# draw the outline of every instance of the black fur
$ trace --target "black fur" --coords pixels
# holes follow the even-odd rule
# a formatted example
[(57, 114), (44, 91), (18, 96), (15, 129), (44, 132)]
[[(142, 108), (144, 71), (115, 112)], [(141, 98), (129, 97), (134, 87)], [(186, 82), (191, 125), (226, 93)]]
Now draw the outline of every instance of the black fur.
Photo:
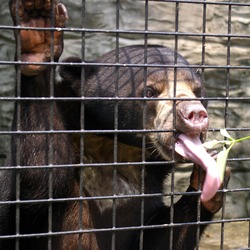
[[(193, 69), (189, 68), (185, 59), (168, 48), (160, 46), (149, 46), (146, 52), (148, 68), (136, 66), (145, 63), (145, 46), (131, 46), (120, 49), (118, 61), (116, 61), (116, 50), (101, 57), (96, 63), (100, 64), (104, 63), (109, 64), (118, 63), (125, 66), (61, 66), (59, 72), (63, 80), (55, 85), (55, 95), (61, 97), (88, 97), (83, 101), (35, 101), (31, 100), (23, 101), (16, 105), (13, 126), (15, 132), (20, 111), (20, 131), (31, 131), (31, 133), (12, 136), (10, 160), (6, 166), (22, 166), (26, 169), (14, 169), (3, 173), (0, 177), (3, 184), (0, 188), (1, 201), (15, 201), (19, 195), (21, 201), (32, 201), (53, 198), (69, 198), (75, 197), (75, 189), (79, 184), (81, 178), (79, 169), (70, 165), (79, 163), (82, 149), (79, 142), (79, 135), (55, 133), (32, 134), (32, 131), (49, 131), (51, 127), (51, 111), (53, 115), (52, 123), (53, 130), (80, 130), (83, 126), (85, 130), (108, 130), (106, 134), (93, 134), (105, 142), (114, 138), (113, 129), (126, 130), (142, 130), (152, 123), (156, 113), (156, 101), (147, 101), (147, 108), (146, 119), (143, 115), (145, 100), (137, 99), (145, 96), (144, 86), (148, 78), (164, 74), (167, 82), (169, 72), (175, 70), (166, 66), (174, 64), (176, 56), (178, 64), (188, 67), (178, 70), (183, 71), (185, 80), (193, 84), (192, 88), (198, 98), (204, 95), (204, 89), (199, 78)], [(21, 234), (40, 233), (48, 232), (48, 218), (49, 204), (45, 202), (31, 203), (24, 204), (0, 206), (0, 235), (15, 234), (19, 229)], [(172, 231), (173, 237), (173, 249), (193, 249), (197, 241), (197, 227), (193, 225), (175, 226), (171, 232), (169, 226), (145, 230), (143, 235), (144, 249), (168, 249), (170, 245), (169, 236)], [(162, 197), (144, 198), (144, 225), (169, 225), (171, 216), (171, 209), (163, 204)], [(141, 213), (142, 198), (135, 198), (126, 201), (117, 206), (116, 214), (116, 227), (141, 226)], [(49, 81), (50, 73), (48, 69), (40, 75), (31, 77), (22, 76), (21, 82), (22, 90), (22, 97), (50, 97)], [(173, 166), (167, 163), (145, 167), (145, 182), (144, 190), (145, 194), (163, 193), (163, 182)], [(180, 223), (197, 222), (198, 195), (184, 196), (174, 205), (173, 223)], [(52, 228), (53, 232), (64, 230), (64, 222), (67, 216), (78, 202), (53, 202), (51, 206), (52, 210)], [(116, 231), (116, 249), (139, 249), (141, 230)], [(112, 227), (112, 206), (101, 213), (95, 202), (89, 201), (90, 215), (94, 228), (105, 228)], [(136, 157), (143, 145), (143, 134), (134, 132), (118, 134), (118, 147), (129, 147)], [(142, 192), (141, 183), (127, 178), (128, 171), (140, 172), (142, 166), (134, 165), (124, 171), (117, 168), (118, 186), (120, 181), (127, 183), (128, 189), (138, 185), (138, 192)], [(31, 238), (20, 239), (20, 249), (47, 249), (47, 237)], [(165, 161), (163, 157), (151, 147), (149, 138), (146, 133), (146, 162)], [(111, 249), (112, 233), (96, 233), (98, 249)], [(96, 179), (85, 179), (83, 183), (90, 182), (102, 187), (99, 195), (105, 194), (106, 185), (111, 185), (109, 175), (106, 180), (105, 171), (100, 169), (104, 173), (102, 182), (98, 184)], [(86, 141), (84, 148), (91, 153), (95, 163), (99, 160), (94, 158), (103, 152), (94, 152), (99, 144), (91, 144), (91, 149)], [(15, 241), (3, 239), (0, 243), (1, 249), (14, 249)], [(62, 249), (62, 237), (52, 237), (52, 243), (53, 249)], [(210, 220), (213, 215), (202, 207), (200, 220)], [(17, 206), (20, 210), (20, 229), (16, 228), (15, 221)], [(92, 196), (86, 185), (82, 187), (85, 196)], [(138, 98), (130, 100), (107, 100), (114, 97), (131, 98)], [(65, 62), (82, 63), (78, 58), (69, 58)], [(118, 122), (115, 128), (115, 121), (116, 105), (118, 109)], [(201, 236), (205, 226), (201, 226), (198, 232)], [(20, 184), (20, 193), (16, 193), (16, 187)], [(156, 88), (154, 97), (157, 98), (159, 94)], [(90, 97), (100, 97), (100, 99), (89, 100)], [(59, 167), (53, 168), (48, 168), (52, 164)], [(190, 186), (187, 191), (194, 191)], [(49, 154), (51, 146), (53, 154)], [(126, 194), (131, 190), (123, 190)], [(51, 179), (52, 185), (48, 185)], [(20, 183), (15, 182), (20, 179)]]

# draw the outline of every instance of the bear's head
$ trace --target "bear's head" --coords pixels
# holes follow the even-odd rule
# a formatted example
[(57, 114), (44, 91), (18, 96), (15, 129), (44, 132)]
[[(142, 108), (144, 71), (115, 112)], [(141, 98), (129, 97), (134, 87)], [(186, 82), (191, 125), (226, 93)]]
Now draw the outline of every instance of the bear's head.
[(131, 145), (141, 147), (142, 143), (142, 138), (145, 136), (148, 152), (152, 153), (156, 151), (165, 159), (170, 159), (176, 136), (181, 133), (188, 135), (198, 135), (205, 134), (208, 128), (208, 116), (205, 108), (201, 101), (205, 94), (205, 90), (197, 70), (190, 66), (186, 60), (179, 54), (169, 48), (161, 46), (148, 46), (146, 50), (144, 46), (128, 46), (113, 51), (106, 54), (94, 63), (82, 63), (81, 59), (73, 58), (69, 58), (64, 62), (74, 62), (80, 64), (77, 66), (66, 65), (61, 67), (59, 72), (62, 78), (62, 83), (71, 85), (76, 96), (82, 97), (84, 111), (85, 129), (90, 130), (105, 130), (99, 133), (106, 133), (107, 137), (117, 132), (119, 141)]

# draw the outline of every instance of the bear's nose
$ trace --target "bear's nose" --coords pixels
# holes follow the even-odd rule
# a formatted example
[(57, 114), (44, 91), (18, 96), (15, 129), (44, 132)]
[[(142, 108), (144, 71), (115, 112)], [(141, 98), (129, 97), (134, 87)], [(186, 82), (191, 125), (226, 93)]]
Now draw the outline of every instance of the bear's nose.
[(177, 123), (179, 127), (178, 130), (180, 130), (185, 133), (190, 134), (198, 134), (202, 132), (207, 131), (208, 127), (208, 116), (207, 112), (205, 108), (201, 103), (200, 101), (183, 101), (178, 104), (177, 109)]
[(185, 119), (190, 120), (188, 121), (195, 125), (201, 123), (203, 123), (208, 117), (207, 113), (203, 106), (199, 104), (191, 104), (193, 105), (189, 105), (182, 111), (181, 112), (182, 114)]

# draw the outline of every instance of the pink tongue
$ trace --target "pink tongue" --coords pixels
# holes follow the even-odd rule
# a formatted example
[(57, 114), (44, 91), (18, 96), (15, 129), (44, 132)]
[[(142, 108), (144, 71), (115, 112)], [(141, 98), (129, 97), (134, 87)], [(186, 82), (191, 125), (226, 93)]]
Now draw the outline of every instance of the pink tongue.
[(179, 154), (188, 159), (192, 161), (198, 165), (204, 168), (206, 172), (206, 175), (203, 187), (201, 198), (202, 201), (207, 201), (211, 199), (213, 197), (220, 186), (221, 185), (221, 181), (219, 175), (218, 169), (216, 165), (216, 161), (209, 155), (203, 146), (198, 136), (188, 136), (184, 134), (180, 134), (177, 141), (175, 145), (175, 151)]

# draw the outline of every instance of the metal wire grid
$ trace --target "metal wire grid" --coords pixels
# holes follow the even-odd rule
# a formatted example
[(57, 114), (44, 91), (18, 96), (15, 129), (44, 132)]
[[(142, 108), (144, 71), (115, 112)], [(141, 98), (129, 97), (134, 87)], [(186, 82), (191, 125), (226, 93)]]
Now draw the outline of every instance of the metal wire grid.
[[(175, 50), (178, 51), (178, 41), (179, 37), (202, 37), (202, 61), (201, 65), (193, 65), (189, 67), (198, 67), (202, 69), (202, 77), (206, 69), (222, 69), (226, 70), (226, 90), (225, 97), (209, 97), (204, 99), (210, 101), (212, 100), (225, 102), (225, 108), (224, 121), (225, 127), (232, 131), (250, 131), (250, 128), (228, 128), (228, 103), (232, 101), (249, 101), (250, 97), (230, 97), (229, 89), (230, 69), (242, 69), (249, 70), (250, 66), (246, 65), (242, 66), (234, 66), (230, 65), (230, 47), (232, 38), (239, 38), (250, 39), (249, 35), (231, 34), (231, 10), (233, 6), (250, 7), (250, 3), (202, 1), (165, 0), (145, 1), (145, 31), (129, 30), (120, 30), (119, 23), (120, 14), (119, 11), (120, 1), (116, 0), (116, 30), (98, 29), (90, 29), (84, 28), (85, 16), (85, 1), (82, 1), (82, 19), (81, 28), (62, 28), (66, 32), (76, 32), (82, 34), (82, 46), (81, 55), (83, 62), (78, 64), (82, 66), (88, 65), (111, 66), (119, 68), (125, 66), (119, 63), (118, 56), (116, 64), (100, 63), (93, 63), (85, 62), (85, 37), (87, 33), (108, 33), (116, 36), (116, 49), (120, 47), (119, 43), (120, 33), (144, 35), (145, 57), (145, 64), (137, 65), (130, 64), (125, 67), (143, 67), (146, 80), (147, 67), (165, 67), (161, 65), (147, 65), (147, 57), (148, 35), (175, 36)], [(16, 222), (19, 226), (20, 221), (19, 206), (22, 204), (49, 203), (49, 213), (48, 217), (49, 227), (47, 233), (21, 235), (17, 226), (16, 235), (0, 236), (0, 239), (5, 238), (16, 238), (16, 248), (18, 249), (19, 239), (29, 237), (48, 237), (48, 249), (52, 248), (51, 240), (53, 236), (59, 235), (93, 233), (108, 231), (113, 233), (112, 240), (112, 249), (115, 249), (116, 232), (127, 230), (141, 230), (140, 238), (142, 243), (143, 237), (143, 231), (150, 228), (155, 228), (159, 225), (147, 226), (143, 224), (144, 214), (144, 199), (151, 197), (167, 196), (171, 197), (171, 224), (159, 226), (173, 228), (182, 225), (195, 225), (198, 227), (203, 224), (210, 224), (221, 223), (220, 249), (224, 249), (224, 224), (230, 222), (249, 221), (249, 218), (225, 219), (224, 213), (225, 209), (225, 201), (222, 209), (221, 218), (210, 222), (200, 222), (198, 213), (197, 218), (197, 222), (181, 223), (173, 223), (173, 212), (174, 196), (187, 195), (191, 195), (195, 193), (176, 192), (174, 185), (175, 172), (173, 170), (171, 174), (171, 190), (166, 193), (144, 194), (145, 165), (163, 165), (175, 163), (175, 160), (167, 162), (146, 162), (145, 155), (145, 135), (142, 146), (142, 162), (133, 162), (134, 165), (142, 166), (141, 179), (142, 183), (140, 195), (112, 195), (96, 197), (53, 198), (52, 191), (52, 181), (49, 181), (49, 199), (31, 200), (20, 200), (20, 170), (28, 168), (25, 166), (20, 166), (20, 156), (17, 151), (16, 159), (17, 165), (16, 186), (16, 201), (1, 201), (0, 205), (5, 204), (16, 204)], [(51, 66), (51, 75), (50, 90), (51, 96), (38, 98), (25, 98), (21, 97), (20, 88), (20, 65), (26, 64), (20, 61), (20, 36), (17, 43), (18, 51), (17, 60), (9, 61), (0, 61), (0, 64), (17, 66), (16, 80), (17, 88), (17, 97), (0, 97), (1, 102), (17, 101), (17, 109), (20, 109), (20, 102), (29, 100), (33, 100), (51, 103), (51, 114), (53, 114), (53, 102), (60, 101), (70, 101), (75, 100), (81, 101), (81, 131), (72, 130), (62, 131), (53, 129), (52, 115), (49, 131), (20, 131), (20, 112), (18, 112), (17, 125), (16, 131), (0, 131), (1, 135), (47, 134), (52, 136), (55, 134), (75, 134), (81, 136), (80, 147), (84, 149), (85, 145), (84, 138), (86, 134), (101, 133), (105, 134), (109, 133), (114, 134), (114, 163), (98, 163), (88, 164), (84, 162), (84, 150), (81, 151), (80, 160), (79, 164), (57, 165), (53, 165), (53, 143), (50, 144), (49, 153), (50, 164), (42, 166), (28, 166), (29, 169), (34, 168), (34, 169), (71, 168), (78, 168), (82, 170), (87, 167), (95, 167), (99, 168), (107, 166), (113, 166), (113, 172), (114, 194), (116, 188), (117, 168), (121, 166), (127, 166), (132, 163), (126, 162), (118, 162), (117, 155), (117, 135), (121, 133), (147, 133), (146, 129), (140, 130), (118, 130), (118, 102), (125, 100), (140, 100), (140, 98), (131, 98), (119, 97), (116, 85), (116, 96), (107, 98), (73, 97), (60, 98), (54, 96), (55, 72), (55, 66), (66, 64), (61, 62), (58, 63), (54, 62), (53, 47), (51, 56), (52, 62), (46, 63), (33, 63)], [(52, 203), (71, 201), (97, 200), (99, 199), (113, 199), (113, 223), (112, 228), (94, 229), (87, 229), (83, 228), (82, 221), (79, 221), (79, 230), (74, 231), (52, 232)], [(84, 130), (84, 100), (92, 100), (99, 99), (116, 100), (115, 111), (114, 130)], [(175, 21), (175, 32), (153, 32), (148, 29), (148, 18), (149, 2), (171, 2), (176, 4)], [(125, 198), (141, 198), (141, 226), (118, 228), (116, 226), (116, 200)], [(202, 33), (180, 33), (178, 29), (179, 11), (179, 5), (183, 3), (198, 4), (203, 5), (203, 29)], [(206, 9), (208, 5), (224, 5), (228, 7), (228, 29), (227, 34), (206, 33)], [(206, 39), (210, 37), (219, 37), (227, 39), (227, 65), (223, 66), (213, 66), (205, 64)], [(240, 189), (221, 190), (221, 192), (249, 192), (250, 188), (242, 188)], [(1, 30), (9, 29), (14, 30), (25, 29), (9, 25), (7, 26), (0, 26)], [(26, 29), (45, 30), (51, 31), (51, 36), (53, 41), (53, 32), (56, 28), (28, 28)], [(245, 161), (249, 161), (250, 158), (237, 158), (233, 159), (229, 159), (229, 162)], [(4, 166), (0, 169), (5, 170), (13, 169), (13, 166)], [(171, 100), (176, 101), (181, 98), (166, 98), (162, 100)], [(182, 66), (174, 64), (169, 66), (176, 69)], [(144, 112), (143, 116), (144, 126), (146, 119), (146, 113)], [(119, 79), (119, 74), (117, 69), (116, 74), (117, 82)], [(84, 79), (85, 70), (82, 70), (82, 79)], [(170, 238), (170, 249), (173, 247), (171, 237)], [(250, 248), (250, 235), (248, 241), (248, 248)], [(83, 186), (84, 180), (81, 179), (80, 185)], [(51, 170), (49, 179), (53, 178)], [(17, 139), (17, 147), (20, 147), (19, 143)], [(152, 131), (157, 133), (163, 131)], [(197, 232), (197, 242), (199, 237)]]

